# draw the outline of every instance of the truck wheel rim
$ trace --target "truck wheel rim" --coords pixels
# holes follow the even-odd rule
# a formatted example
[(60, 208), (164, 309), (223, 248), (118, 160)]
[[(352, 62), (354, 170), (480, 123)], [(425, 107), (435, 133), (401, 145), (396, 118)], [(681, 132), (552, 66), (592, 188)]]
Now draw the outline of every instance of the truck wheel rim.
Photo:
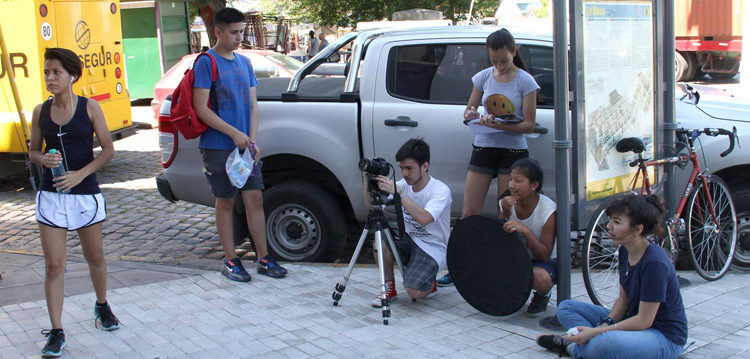
[(320, 245), (320, 236), (319, 221), (310, 210), (303, 206), (298, 204), (287, 204), (277, 208), (269, 215), (268, 222), (269, 244), (275, 252), (291, 260), (300, 260), (314, 253)]
[(734, 257), (736, 259), (738, 259), (744, 264), (750, 263), (750, 212), (742, 212), (737, 215), (738, 225), (737, 232), (738, 230), (738, 239)]

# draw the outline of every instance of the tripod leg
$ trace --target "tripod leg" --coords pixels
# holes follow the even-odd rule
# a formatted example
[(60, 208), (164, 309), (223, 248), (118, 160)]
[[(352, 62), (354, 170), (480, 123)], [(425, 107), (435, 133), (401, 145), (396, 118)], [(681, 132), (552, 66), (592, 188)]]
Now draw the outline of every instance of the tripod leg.
[(376, 246), (378, 253), (378, 262), (379, 274), (381, 289), (381, 300), (383, 321), (384, 325), (388, 325), (390, 314), (390, 301), (387, 297), (385, 279), (383, 250), (382, 235), (383, 230), (379, 230), (375, 232), (375, 238)]
[(383, 231), (383, 232), (385, 236), (388, 241), (391, 251), (393, 254), (398, 266), (399, 272), (400, 272), (402, 277), (402, 281), (403, 281), (403, 277), (404, 267), (402, 261), (391, 234), (388, 230)]
[(362, 233), (359, 240), (352, 258), (344, 275), (344, 279), (342, 283), (337, 283), (335, 287), (335, 291), (332, 293), (333, 305), (337, 306), (340, 299), (341, 299), (343, 292), (346, 288), (349, 279), (362, 248), (368, 234), (368, 229), (365, 228)]

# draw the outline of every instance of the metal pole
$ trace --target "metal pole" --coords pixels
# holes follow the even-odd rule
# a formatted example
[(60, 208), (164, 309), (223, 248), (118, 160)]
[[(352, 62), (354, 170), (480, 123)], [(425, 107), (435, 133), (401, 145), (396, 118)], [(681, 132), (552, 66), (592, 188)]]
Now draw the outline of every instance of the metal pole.
[(472, 15), (474, 3), (474, 0), (471, 0), (470, 7), (468, 15), (468, 19), (467, 19), (470, 25), (472, 23), (471, 18), (472, 20)]
[[(657, 23), (661, 22), (662, 26), (656, 26), (657, 29), (661, 28), (663, 36), (659, 40), (658, 36), (655, 42), (657, 45), (661, 41), (663, 44), (663, 67), (662, 82), (656, 81), (656, 94), (661, 88), (663, 91), (663, 142), (662, 142), (664, 154), (668, 156), (673, 155), (674, 131), (676, 127), (675, 118), (675, 69), (674, 61), (675, 51), (674, 10), (674, 0), (665, 0), (663, 3), (663, 9), (662, 14), (657, 13), (655, 19)], [(668, 164), (665, 168), (665, 174), (664, 193), (667, 211), (670, 215), (674, 213), (676, 209), (676, 170), (673, 164)], [(657, 110), (657, 121), (659, 116)], [(658, 21), (660, 17), (663, 21)]]
[(0, 51), (2, 51), (2, 62), (7, 73), (15, 103), (20, 119), (24, 140), (21, 145), (23, 152), (28, 152), (28, 148), (27, 146), (30, 136), (30, 130), (24, 114), (22, 105), (18, 91), (13, 69), (11, 66), (7, 49), (1, 26), (0, 27)]
[(556, 230), (558, 267), (557, 302), (571, 298), (571, 290), (570, 221), (570, 165), (572, 143), (570, 139), (568, 77), (568, 39), (566, 9), (567, 0), (555, 0), (553, 5), (554, 13), (553, 49), (554, 53), (554, 90), (555, 138), (552, 145), (555, 150), (556, 191), (557, 195), (557, 226)]

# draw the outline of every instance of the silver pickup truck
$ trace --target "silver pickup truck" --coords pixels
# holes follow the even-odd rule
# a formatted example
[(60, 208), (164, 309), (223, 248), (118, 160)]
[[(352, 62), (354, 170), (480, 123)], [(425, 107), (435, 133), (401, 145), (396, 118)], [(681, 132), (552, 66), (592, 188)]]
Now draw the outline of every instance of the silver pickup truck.
[[(346, 34), (311, 60), (291, 79), (260, 79), (257, 90), (260, 115), (258, 139), (263, 153), (263, 172), (267, 188), (264, 194), (269, 248), (280, 258), (297, 261), (315, 261), (337, 254), (348, 237), (367, 216), (362, 194), (362, 180), (357, 161), (365, 157), (382, 157), (393, 163), (396, 149), (409, 138), (422, 137), (430, 144), (432, 153), (431, 174), (449, 186), (453, 196), (452, 217), (457, 218), (461, 214), (465, 177), (474, 135), (462, 122), (462, 114), (472, 89), (471, 76), (490, 65), (484, 43), (487, 35), (499, 28), (482, 26), (446, 27), (400, 30), (371, 30)], [(553, 158), (553, 52), (551, 35), (539, 29), (510, 29), (516, 39), (522, 57), (540, 86), (535, 132), (527, 135), (530, 154), (541, 162), (545, 175), (544, 193), (555, 199), (555, 168)], [(156, 179), (160, 193), (170, 201), (181, 200), (212, 206), (214, 201), (201, 169), (202, 164), (196, 140), (186, 140), (165, 121), (160, 121), (160, 142), (165, 170)], [(737, 148), (732, 155), (720, 159), (718, 155), (728, 144), (712, 137), (702, 142), (712, 170), (728, 182), (735, 196), (735, 202), (744, 224), (750, 216), (749, 150)], [(718, 103), (699, 108), (693, 104), (677, 100), (676, 114), (684, 127), (738, 127), (741, 143), (750, 145), (750, 124), (746, 109), (741, 121), (724, 120), (737, 117), (738, 110), (712, 117), (711, 110), (726, 111), (726, 106)], [(491, 188), (484, 206), (485, 213), (495, 213), (495, 189)], [(344, 50), (349, 55), (346, 63), (338, 59)], [(238, 227), (242, 227), (243, 219), (239, 216)]]

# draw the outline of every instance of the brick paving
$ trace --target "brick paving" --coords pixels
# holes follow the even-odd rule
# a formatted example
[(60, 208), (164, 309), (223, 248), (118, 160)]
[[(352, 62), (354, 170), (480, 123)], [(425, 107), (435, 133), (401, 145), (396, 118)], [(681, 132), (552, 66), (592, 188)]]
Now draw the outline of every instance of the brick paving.
[[(207, 358), (226, 357), (249, 358), (426, 358), (557, 358), (556, 354), (544, 351), (534, 343), (537, 335), (550, 332), (540, 325), (540, 320), (525, 317), (520, 311), (510, 316), (492, 317), (478, 312), (467, 304), (453, 287), (439, 289), (436, 297), (413, 303), (408, 299), (397, 275), (399, 295), (392, 305), (392, 317), (389, 326), (382, 325), (380, 310), (370, 307), (370, 301), (378, 289), (376, 268), (372, 266), (356, 267), (338, 307), (332, 306), (331, 295), (334, 285), (342, 279), (346, 267), (326, 264), (288, 264), (289, 276), (281, 280), (255, 275), (249, 284), (229, 281), (215, 271), (183, 272), (176, 278), (149, 284), (127, 285), (110, 291), (108, 299), (115, 313), (124, 324), (120, 331), (106, 332), (94, 328), (92, 309), (95, 296), (91, 292), (66, 296), (63, 318), (68, 344), (63, 358)], [(731, 273), (719, 281), (706, 282), (693, 272), (680, 272), (681, 276), (691, 281), (691, 285), (682, 290), (689, 322), (689, 342), (695, 342), (682, 357), (688, 359), (737, 359), (750, 357), (750, 284), (746, 275)], [(45, 341), (39, 330), (49, 326), (44, 298), (40, 294), (39, 299), (0, 306), (0, 358), (37, 358)], [(138, 269), (136, 265), (111, 261), (109, 266), (122, 275), (129, 266), (132, 278), (167, 273), (171, 268), (161, 266)], [(575, 271), (572, 278), (572, 294), (575, 299), (587, 300), (580, 273)], [(19, 272), (6, 271), (7, 277), (0, 282), (0, 288)], [(36, 256), (36, 262), (28, 266), (43, 271), (43, 262)], [(555, 293), (546, 314), (553, 315)], [(65, 281), (74, 280), (70, 272)], [(79, 270), (85, 269), (85, 264), (79, 263)]]

